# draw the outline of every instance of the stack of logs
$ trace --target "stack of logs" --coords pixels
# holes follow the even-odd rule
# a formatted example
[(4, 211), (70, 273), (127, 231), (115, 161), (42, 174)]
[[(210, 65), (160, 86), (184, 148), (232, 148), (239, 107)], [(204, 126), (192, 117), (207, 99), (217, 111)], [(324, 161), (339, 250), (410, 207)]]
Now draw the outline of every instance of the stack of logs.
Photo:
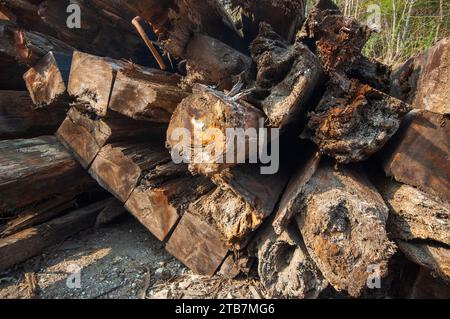
[[(306, 17), (306, 1), (242, 0), (217, 1), (173, 0), (81, 1), (82, 29), (69, 29), (63, 14), (70, 1), (0, 1), (0, 137), (5, 141), (0, 142), (0, 268), (5, 268), (38, 254), (44, 248), (98, 221), (126, 210), (138, 219), (154, 236), (165, 243), (166, 250), (198, 274), (234, 277), (255, 271), (271, 297), (306, 298), (338, 296), (450, 297), (450, 199), (449, 120), (450, 40), (443, 40), (431, 49), (401, 65), (392, 68), (363, 56), (362, 50), (372, 31), (351, 17), (345, 17), (331, 0), (319, 0)], [(236, 142), (223, 137), (229, 128), (256, 132), (261, 139), (267, 130), (273, 134), (265, 137), (275, 154), (279, 151), (279, 169), (267, 174), (263, 161), (235, 164), (252, 156), (250, 138), (245, 139), (244, 149), (229, 147)], [(150, 53), (130, 22), (140, 15), (157, 50)], [(95, 181), (116, 198), (109, 198), (95, 187)], [(164, 61), (167, 68), (160, 71), (155, 57)], [(180, 128), (193, 138), (184, 139), (177, 135)], [(236, 159), (233, 163), (223, 161), (223, 157)]]

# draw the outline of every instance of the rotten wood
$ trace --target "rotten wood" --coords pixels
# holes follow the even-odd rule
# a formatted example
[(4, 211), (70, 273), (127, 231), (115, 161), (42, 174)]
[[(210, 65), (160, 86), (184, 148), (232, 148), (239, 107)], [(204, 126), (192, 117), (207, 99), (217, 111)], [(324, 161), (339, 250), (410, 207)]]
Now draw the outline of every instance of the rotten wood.
[(252, 57), (257, 65), (257, 77), (256, 82), (258, 94), (263, 94), (264, 98), (260, 103), (261, 106), (268, 118), (270, 126), (274, 127), (283, 128), (289, 124), (296, 124), (306, 117), (312, 98), (316, 94), (323, 76), (323, 71), (319, 59), (304, 45), (298, 42), (292, 45), (290, 45), (274, 32), (268, 24), (262, 23), (260, 29), (258, 36), (252, 43), (251, 48)]
[(308, 251), (326, 280), (338, 291), (346, 291), (353, 297), (360, 296), (366, 287), (367, 279), (370, 274), (367, 270), (370, 265), (378, 265), (380, 270), (379, 274), (383, 278), (387, 273), (387, 268), (389, 260), (396, 250), (394, 244), (388, 239), (385, 227), (388, 216), (388, 209), (381, 196), (370, 183), (366, 177), (354, 169), (342, 167), (334, 169), (332, 163), (323, 159), (316, 172), (305, 185), (300, 193), (290, 199), (290, 205)]
[[(196, 85), (193, 90), (193, 94), (189, 96), (180, 103), (172, 116), (167, 133), (167, 145), (171, 151), (172, 156), (177, 163), (180, 159), (189, 165), (190, 172), (212, 175), (224, 169), (245, 161), (255, 150), (251, 150), (249, 144), (255, 145), (254, 141), (249, 139), (256, 139), (261, 124), (260, 119), (264, 118), (262, 112), (245, 102), (237, 102), (220, 92), (202, 85)], [(245, 142), (239, 147), (234, 147), (235, 141), (227, 135), (227, 128), (234, 128), (243, 131), (252, 131), (254, 136), (243, 136)]]
[(321, 101), (310, 114), (305, 135), (317, 144), (321, 153), (332, 157), (341, 163), (359, 162), (367, 159), (381, 149), (398, 130), (403, 118), (411, 109), (409, 105), (401, 101), (356, 80), (350, 80), (335, 74), (327, 85), (327, 89)]
[(51, 51), (46, 55), (35, 65), (26, 72), (23, 77), (29, 93), (36, 107), (36, 108), (49, 107), (61, 107), (68, 108), (67, 106), (71, 101), (67, 93), (67, 88), (72, 58), (71, 54), (60, 53)]

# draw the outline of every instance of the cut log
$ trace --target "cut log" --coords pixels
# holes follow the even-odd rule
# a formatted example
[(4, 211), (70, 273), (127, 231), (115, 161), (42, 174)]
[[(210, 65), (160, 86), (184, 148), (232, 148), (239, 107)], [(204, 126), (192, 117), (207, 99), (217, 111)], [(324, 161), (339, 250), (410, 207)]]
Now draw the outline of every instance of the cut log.
[(25, 65), (31, 67), (50, 51), (59, 52), (69, 54), (74, 50), (74, 48), (59, 40), (50, 36), (36, 32), (28, 31), (23, 30), (15, 24), (7, 21), (0, 21), (0, 42), (2, 49), (0, 53), (3, 56), (7, 56), (11, 58), (21, 65)]
[(445, 116), (426, 111), (410, 113), (398, 133), (383, 152), (384, 160), (384, 169), (387, 175), (393, 177), (398, 181), (416, 187), (425, 192), (439, 196), (445, 201), (450, 200), (450, 160), (448, 156), (450, 153), (450, 126), (449, 119)]
[(85, 190), (92, 185), (92, 181), (73, 158), (58, 141), (54, 136), (45, 136), (37, 138), (26, 140), (21, 139), (4, 141), (0, 141), (0, 211), (6, 211), (15, 210), (46, 199), (59, 194), (77, 194)]
[(277, 235), (271, 225), (269, 224), (259, 233), (255, 241), (257, 246), (258, 268), (258, 273), (262, 283), (272, 298), (306, 298), (310, 299), (318, 297), (321, 291), (329, 285), (323, 277), (321, 273), (309, 255), (301, 237), (297, 229), (290, 227), (283, 231), (281, 235)]
[(132, 193), (125, 206), (151, 233), (160, 240), (164, 241), (187, 209), (190, 203), (194, 202), (213, 188), (212, 184), (207, 178), (199, 176), (194, 177), (190, 176), (186, 165), (177, 165), (172, 162), (158, 166), (146, 173), (139, 184)]
[(99, 118), (82, 112), (73, 106), (69, 111), (67, 117), (57, 131), (56, 135), (59, 139), (74, 155), (84, 168), (88, 168), (102, 147), (110, 143), (122, 141), (130, 139), (134, 141), (147, 140), (156, 140), (163, 139), (164, 133), (164, 127), (156, 124), (149, 124), (145, 122), (137, 122), (124, 117), (119, 114), (111, 112), (107, 118)]
[(400, 65), (395, 66), (391, 76), (391, 90), (390, 94), (412, 105), (417, 109), (426, 110), (442, 114), (450, 114), (450, 96), (448, 88), (448, 84), (450, 81), (450, 38), (446, 38), (437, 43), (435, 46), (412, 58)]
[(46, 55), (35, 65), (24, 74), (24, 80), (33, 102), (37, 108), (46, 107), (46, 106), (67, 108), (67, 106), (71, 101), (68, 96), (67, 89), (72, 58), (72, 54), (64, 54), (51, 51)]
[[(146, 59), (146, 48), (129, 21), (137, 14), (126, 5), (129, 0), (110, 1), (94, 0), (87, 2), (77, 2), (81, 13), (81, 27), (68, 28), (67, 22), (76, 22), (70, 12), (66, 14), (68, 6), (73, 3), (69, 0), (23, 0), (19, 1), (13, 0), (5, 0), (1, 2), (16, 16), (16, 22), (25, 28), (48, 34), (65, 42), (85, 52), (119, 59), (123, 58), (130, 59), (137, 63), (143, 64), (152, 60)], [(114, 6), (121, 10), (110, 11)]]
[(247, 56), (221, 42), (214, 38), (200, 34), (195, 34), (187, 47), (185, 57), (187, 62), (186, 64), (187, 76), (184, 80), (184, 83), (192, 87), (195, 83), (199, 83), (209, 85), (214, 85), (221, 90), (230, 90), (239, 79), (238, 76), (242, 73), (249, 72), (251, 65), (251, 59)]
[(43, 110), (34, 110), (32, 101), (27, 91), (0, 91), (0, 139), (30, 138), (44, 135), (53, 134), (64, 119), (66, 110), (61, 108), (53, 109), (50, 113)]
[(311, 99), (318, 88), (322, 78), (323, 72), (319, 59), (304, 45), (297, 42), (293, 46), (284, 41), (271, 29), (269, 25), (263, 23), (260, 27), (260, 32), (258, 36), (252, 43), (251, 49), (252, 57), (257, 64), (257, 81), (258, 91), (267, 91), (267, 97), (261, 102), (261, 106), (268, 118), (270, 126), (275, 127), (282, 128), (291, 123), (295, 124), (306, 118), (306, 114), (311, 103)]
[(144, 3), (139, 11), (139, 15), (146, 20), (149, 21), (165, 50), (174, 56), (184, 58), (185, 51), (194, 33), (201, 33), (212, 37), (234, 48), (245, 50), (244, 44), (233, 23), (223, 7), (218, 0), (211, 0), (200, 2), (193, 0), (173, 0), (162, 3), (158, 0), (151, 0)]
[[(182, 162), (189, 163), (189, 168), (192, 172), (207, 175), (211, 175), (239, 163), (244, 163), (248, 156), (257, 152), (250, 144), (257, 145), (258, 129), (262, 126), (260, 121), (263, 117), (263, 113), (247, 103), (243, 102), (239, 103), (216, 90), (200, 85), (196, 85), (192, 94), (180, 103), (173, 115), (167, 133), (167, 144), (171, 152), (173, 160), (177, 163)], [(238, 129), (243, 138), (238, 140), (242, 145), (235, 146), (235, 136), (230, 136), (227, 129)]]
[(31, 228), (29, 228), (4, 239), (0, 239), (0, 270), (4, 270), (37, 255), (41, 253), (43, 249), (51, 245), (59, 243), (78, 232), (95, 225), (97, 214), (111, 201), (108, 199), (74, 211), (62, 217), (53, 220), (47, 223)]
[(126, 62), (96, 56), (76, 51), (73, 54), (72, 65), (71, 67), (68, 88), (68, 93), (75, 98), (78, 104), (84, 106), (87, 110), (91, 111), (100, 116), (106, 116), (110, 99), (111, 91), (118, 71), (126, 66)]
[(25, 209), (15, 218), (9, 221), (4, 225), (0, 227), (0, 237), (5, 237), (13, 234), (25, 229), (48, 221), (60, 215), (65, 211), (76, 206), (76, 201), (73, 196), (57, 196), (37, 205)]
[(386, 180), (376, 185), (390, 209), (390, 216), (388, 222), (388, 227), (391, 233), (391, 237), (408, 241), (416, 239), (431, 240), (450, 245), (450, 206), (448, 202), (442, 201), (415, 188), (408, 185), (397, 183), (394, 181)]
[(432, 244), (418, 243), (411, 243), (403, 241), (398, 241), (398, 246), (401, 251), (405, 254), (408, 259), (417, 264), (427, 268), (438, 274), (441, 278), (445, 280), (450, 284), (450, 249), (447, 247), (437, 246)]
[[(277, 173), (272, 175), (266, 174), (261, 174), (259, 165), (247, 164), (226, 170), (212, 177), (214, 183), (220, 187), (221, 191), (217, 193), (217, 198), (218, 204), (214, 212), (215, 219), (218, 227), (222, 232), (228, 243), (240, 246), (244, 246), (248, 239), (254, 231), (258, 229), (267, 218), (271, 216), (288, 182), (289, 176), (285, 169), (280, 169)], [(221, 202), (224, 206), (219, 206)]]
[(376, 264), (379, 268), (379, 273), (382, 278), (387, 274), (388, 261), (395, 252), (395, 245), (388, 239), (385, 228), (388, 213), (388, 209), (379, 194), (365, 177), (355, 170), (349, 168), (339, 167), (336, 171), (330, 162), (323, 160), (315, 173), (301, 190), (289, 200), (289, 209), (294, 211), (294, 215), (306, 246), (310, 255), (317, 265), (326, 280), (338, 291), (346, 291), (353, 297), (359, 296), (364, 291), (370, 272), (368, 267)]
[(239, 10), (240, 15), (240, 19), (242, 23), (243, 32), (246, 43), (250, 43), (258, 34), (259, 27), (262, 22), (267, 23), (279, 34), (287, 41), (291, 43), (294, 38), (295, 34), (304, 21), (305, 17), (306, 1), (286, 0), (279, 1), (269, 0), (251, 1), (253, 0), (231, 0), (231, 6), (232, 10)]
[(322, 62), (323, 67), (328, 73), (337, 72), (347, 75), (386, 93), (389, 91), (389, 79), (390, 71), (389, 67), (378, 62), (369, 60), (363, 56), (361, 51), (369, 38), (371, 34), (371, 30), (365, 25), (361, 24), (356, 18), (343, 16), (338, 7), (330, 0), (320, 0), (317, 4), (311, 11), (301, 31), (297, 36), (298, 40), (302, 41), (308, 44), (312, 47), (312, 51), (317, 53)]
[(390, 138), (397, 132), (403, 118), (411, 109), (409, 105), (395, 98), (389, 96), (367, 85), (362, 84), (356, 80), (349, 80), (336, 74), (328, 84), (328, 89), (319, 104), (310, 115), (306, 135), (319, 146), (320, 152), (334, 158), (341, 163), (357, 162), (365, 160), (381, 149)]
[(181, 100), (187, 96), (189, 92), (180, 88), (181, 76), (153, 69), (145, 68), (133, 65), (118, 72), (113, 87), (109, 108), (133, 119), (149, 121), (161, 123), (169, 123), (172, 114)]
[(89, 170), (91, 175), (101, 186), (107, 190), (123, 203), (127, 201), (129, 197), (146, 171), (153, 169), (158, 165), (166, 163), (170, 160), (170, 156), (161, 144), (157, 142), (147, 142), (143, 143), (123, 142), (124, 143), (109, 144), (102, 148), (93, 162)]
[(191, 269), (198, 274), (211, 276), (214, 275), (226, 257), (229, 250), (221, 237), (220, 232), (202, 216), (191, 211), (184, 214), (168, 242), (166, 246), (167, 251)]

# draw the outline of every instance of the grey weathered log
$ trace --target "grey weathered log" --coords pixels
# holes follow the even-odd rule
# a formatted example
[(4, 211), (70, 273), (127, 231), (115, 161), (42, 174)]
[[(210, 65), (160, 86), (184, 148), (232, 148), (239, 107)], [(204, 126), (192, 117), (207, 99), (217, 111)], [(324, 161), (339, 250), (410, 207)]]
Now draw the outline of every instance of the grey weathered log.
[(71, 54), (60, 53), (51, 51), (46, 55), (36, 64), (25, 73), (23, 77), (26, 85), (34, 104), (37, 108), (48, 107), (62, 107), (67, 109), (72, 100), (68, 97), (67, 88), (72, 58)]
[(297, 229), (290, 227), (286, 228), (280, 235), (276, 234), (272, 226), (269, 224), (259, 232), (255, 241), (258, 260), (258, 273), (263, 285), (273, 298), (306, 298), (310, 299), (317, 298), (321, 291), (325, 289), (328, 284), (311, 258), (301, 237)]
[(46, 110), (37, 110), (33, 109), (33, 103), (27, 91), (0, 91), (0, 140), (9, 139), (28, 138), (52, 134), (56, 131), (64, 119), (66, 110), (62, 108), (57, 108), (48, 113)]
[(321, 153), (332, 157), (341, 163), (346, 163), (362, 161), (367, 159), (381, 149), (392, 136), (397, 132), (404, 117), (411, 109), (410, 105), (403, 102), (356, 80), (350, 80), (335, 73), (327, 86), (327, 90), (319, 103), (310, 114), (307, 130), (304, 134), (317, 144)]
[(438, 198), (425, 193), (411, 186), (395, 182), (395, 181), (386, 180), (376, 184), (385, 201), (390, 209), (390, 216), (388, 222), (388, 226), (393, 238), (401, 239), (407, 241), (418, 239), (435, 241), (450, 245), (450, 205), (448, 201), (443, 201)]
[(15, 211), (20, 208), (36, 203), (57, 195), (78, 194), (86, 190), (91, 186), (93, 181), (89, 177), (82, 169), (71, 155), (55, 137), (51, 136), (44, 136), (39, 138), (10, 140), (0, 142), (0, 211)]
[(252, 57), (257, 64), (257, 80), (256, 82), (258, 91), (266, 91), (266, 96), (261, 102), (261, 106), (268, 118), (270, 126), (275, 127), (282, 128), (291, 123), (296, 124), (306, 117), (307, 112), (322, 80), (323, 72), (321, 64), (318, 58), (304, 45), (299, 42), (290, 45), (274, 32), (268, 24), (262, 23), (258, 37), (253, 41), (251, 47)]
[(448, 88), (448, 84), (450, 81), (450, 38), (445, 38), (437, 43), (431, 48), (411, 58), (407, 61), (399, 65), (394, 66), (391, 76), (391, 89), (390, 94), (410, 104), (415, 108), (442, 114), (450, 114), (450, 96)]
[(289, 209), (293, 210), (299, 228), (308, 251), (327, 281), (338, 291), (346, 291), (352, 296), (359, 296), (364, 291), (370, 273), (368, 270), (371, 265), (379, 265), (379, 276), (384, 277), (387, 273), (387, 268), (390, 257), (395, 253), (395, 245), (388, 239), (385, 227), (388, 216), (388, 210), (381, 196), (370, 183), (364, 175), (351, 168), (339, 167), (335, 170), (331, 162), (323, 160), (315, 173), (300, 191), (290, 199)]

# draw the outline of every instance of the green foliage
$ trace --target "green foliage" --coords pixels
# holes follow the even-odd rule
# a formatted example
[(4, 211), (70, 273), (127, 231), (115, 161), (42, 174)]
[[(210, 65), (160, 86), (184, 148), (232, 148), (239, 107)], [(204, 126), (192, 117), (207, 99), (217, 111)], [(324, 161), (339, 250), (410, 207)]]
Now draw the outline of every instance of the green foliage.
[[(345, 15), (354, 17), (366, 24), (371, 12), (367, 12), (369, 5), (378, 5), (381, 11), (381, 29), (379, 33), (374, 33), (368, 42), (364, 49), (364, 54), (369, 57), (380, 60), (388, 64), (392, 64), (403, 61), (415, 54), (431, 46), (442, 38), (450, 36), (450, 0), (335, 0)], [(308, 5), (309, 9), (317, 1), (309, 0)]]

